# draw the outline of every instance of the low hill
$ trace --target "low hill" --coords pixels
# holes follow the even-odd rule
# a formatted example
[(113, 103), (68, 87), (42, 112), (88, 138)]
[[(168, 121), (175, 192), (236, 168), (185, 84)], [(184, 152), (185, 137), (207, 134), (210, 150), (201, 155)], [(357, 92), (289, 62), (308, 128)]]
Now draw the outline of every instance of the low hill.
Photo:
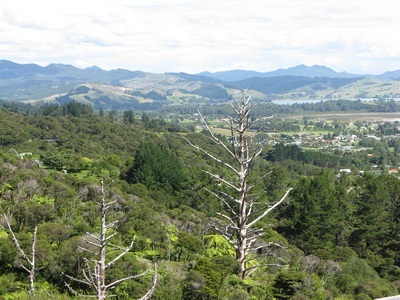
[(310, 99), (395, 98), (400, 97), (400, 82), (389, 78), (398, 78), (397, 71), (385, 73), (377, 77), (367, 76), (361, 76), (344, 72), (338, 73), (331, 69), (323, 66), (316, 66), (309, 67), (302, 65), (288, 69), (265, 73), (238, 70), (216, 73), (210, 73), (206, 72), (198, 74), (174, 73), (157, 74), (119, 69), (107, 71), (95, 66), (88, 68), (80, 69), (70, 65), (56, 64), (51, 64), (45, 67), (34, 64), (19, 64), (5, 60), (0, 60), (0, 99), (30, 103), (43, 103), (52, 102), (61, 104), (68, 101), (75, 100), (92, 105), (95, 109), (118, 110), (134, 109), (139, 110), (155, 110), (163, 106), (180, 105), (210, 105), (230, 102), (233, 97), (245, 89), (257, 101), (270, 101), (274, 99)]

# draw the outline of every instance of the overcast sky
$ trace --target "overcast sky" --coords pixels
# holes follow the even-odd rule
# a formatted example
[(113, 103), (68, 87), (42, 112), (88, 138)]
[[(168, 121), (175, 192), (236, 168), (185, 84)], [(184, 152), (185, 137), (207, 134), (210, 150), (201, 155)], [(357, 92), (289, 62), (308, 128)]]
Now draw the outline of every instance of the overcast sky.
[(400, 2), (396, 0), (211, 0), (25, 0), (0, 0), (0, 59), (7, 59), (19, 63), (36, 63), (43, 66), (53, 63), (71, 64), (81, 68), (95, 65), (107, 70), (119, 68), (157, 73), (176, 72), (196, 73), (203, 71), (220, 71), (237, 69), (254, 70), (264, 72), (301, 65), (324, 65), (339, 72), (344, 71), (361, 74), (376, 74), (400, 69)]

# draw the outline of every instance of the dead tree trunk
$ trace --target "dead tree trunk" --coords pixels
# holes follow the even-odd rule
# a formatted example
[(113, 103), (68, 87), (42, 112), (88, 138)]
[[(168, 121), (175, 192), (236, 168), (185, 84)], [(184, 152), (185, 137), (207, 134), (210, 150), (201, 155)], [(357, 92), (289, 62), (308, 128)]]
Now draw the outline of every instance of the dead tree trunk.
[(11, 227), (11, 217), (4, 214), (4, 218), (6, 222), (8, 228), (11, 234), (12, 238), (13, 241), (18, 251), (28, 264), (30, 266), (26, 267), (23, 263), (21, 263), (21, 267), (28, 273), (29, 277), (30, 287), (29, 294), (32, 296), (36, 295), (35, 294), (35, 287), (34, 287), (36, 272), (36, 263), (35, 259), (36, 251), (37, 231), (37, 227), (36, 225), (33, 234), (32, 242), (31, 247), (31, 257), (28, 257), (28, 256), (25, 252), (20, 246), (19, 242), (14, 233)]
[[(199, 114), (209, 134), (212, 141), (227, 152), (231, 159), (230, 161), (226, 161), (214, 155), (210, 152), (188, 141), (192, 146), (223, 166), (233, 172), (235, 180), (230, 181), (223, 178), (217, 174), (206, 172), (213, 178), (226, 185), (233, 192), (228, 194), (223, 192), (210, 192), (220, 200), (225, 206), (227, 213), (223, 212), (216, 212), (218, 219), (215, 220), (215, 229), (233, 246), (236, 251), (236, 258), (239, 264), (240, 268), (238, 275), (242, 280), (247, 276), (250, 269), (247, 266), (250, 259), (249, 255), (251, 251), (258, 250), (272, 245), (273, 243), (255, 246), (255, 242), (262, 236), (265, 235), (265, 230), (256, 227), (256, 224), (285, 200), (291, 189), (287, 190), (282, 198), (272, 203), (260, 201), (251, 193), (256, 184), (265, 178), (269, 174), (250, 182), (249, 177), (254, 162), (259, 156), (261, 152), (261, 148), (255, 146), (253, 142), (254, 133), (249, 132), (252, 123), (250, 119), (250, 113), (252, 106), (250, 103), (250, 98), (243, 93), (241, 98), (233, 102), (231, 105), (236, 117), (231, 117), (227, 122), (231, 131), (230, 144), (227, 144), (215, 135), (213, 133), (203, 116)], [(255, 270), (255, 265), (250, 268)]]
[[(111, 244), (109, 241), (117, 232), (107, 236), (107, 230), (111, 228), (118, 223), (118, 220), (107, 224), (107, 215), (112, 206), (117, 200), (109, 201), (106, 200), (106, 192), (102, 178), (100, 192), (101, 196), (100, 203), (101, 225), (99, 236), (95, 234), (87, 232), (88, 238), (85, 239), (85, 243), (91, 246), (87, 248), (79, 247), (82, 251), (95, 255), (96, 258), (90, 261), (85, 258), (85, 266), (83, 269), (83, 273), (84, 281), (68, 275), (65, 276), (73, 281), (84, 284), (93, 288), (96, 292), (98, 300), (105, 300), (108, 296), (107, 291), (111, 290), (118, 284), (125, 281), (138, 278), (148, 273), (147, 271), (138, 275), (128, 276), (107, 284), (107, 269), (116, 263), (121, 258), (132, 249), (134, 242), (134, 237), (129, 246), (125, 248), (122, 248)], [(155, 263), (154, 272), (155, 272), (154, 276), (153, 283), (147, 294), (140, 299), (149, 299), (154, 291), (157, 281), (157, 267)], [(121, 253), (111, 261), (107, 262), (106, 257), (109, 249), (114, 250), (121, 250)], [(66, 285), (72, 293), (77, 294), (67, 282)], [(87, 249), (91, 247), (98, 250)]]

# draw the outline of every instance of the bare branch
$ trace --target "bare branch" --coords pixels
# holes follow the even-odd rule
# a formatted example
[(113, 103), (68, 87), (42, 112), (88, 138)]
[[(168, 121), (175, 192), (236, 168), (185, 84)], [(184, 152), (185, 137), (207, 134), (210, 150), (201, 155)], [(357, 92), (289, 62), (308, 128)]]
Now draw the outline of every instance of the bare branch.
[(120, 254), (115, 258), (107, 264), (106, 263), (105, 268), (107, 268), (114, 264), (117, 261), (128, 252), (132, 249), (135, 239), (135, 236), (132, 240), (130, 245), (126, 248), (125, 248), (124, 252), (123, 252)]
[(157, 286), (158, 272), (157, 265), (158, 264), (154, 263), (154, 273), (153, 282), (151, 287), (147, 293), (142, 297), (141, 296), (140, 300), (145, 300), (150, 299), (155, 290), (156, 284)]
[[(110, 235), (111, 236), (106, 237), (106, 240), (108, 240), (115, 236), (115, 235), (119, 233), (117, 232), (115, 232)], [(106, 228), (107, 228), (107, 227), (106, 226)]]
[(209, 157), (217, 162), (222, 164), (228, 168), (230, 169), (237, 174), (237, 170), (229, 164), (217, 158), (207, 151), (190, 142), (188, 139), (184, 138), (190, 145)]
[(101, 241), (100, 237), (97, 236), (89, 232), (86, 232), (86, 234), (98, 241), (100, 242)]
[(249, 190), (253, 190), (252, 189), (269, 175), (273, 172), (271, 171), (258, 178), (253, 184), (252, 184), (248, 186)]
[[(264, 267), (272, 267), (283, 268), (287, 266), (288, 265), (284, 265), (276, 263), (264, 263), (266, 264), (261, 264), (249, 267), (250, 268), (246, 268), (246, 272), (257, 269), (257, 268)], [(247, 279), (252, 272), (251, 272), (245, 276)]]
[(211, 136), (214, 141), (218, 144), (222, 146), (231, 156), (235, 157), (234, 153), (218, 138), (214, 135), (212, 131), (208, 125), (205, 119), (202, 114), (201, 114), (199, 110), (198, 113), (199, 114), (201, 119), (202, 119), (203, 124), (205, 125), (207, 130)]
[(263, 218), (269, 213), (281, 204), (286, 198), (292, 189), (291, 187), (290, 189), (288, 189), (283, 197), (277, 202), (272, 206), (270, 207), (266, 210), (259, 216), (247, 225), (250, 227), (257, 223), (258, 222)]
[(214, 212), (218, 215), (226, 219), (231, 225), (230, 227), (233, 228), (237, 228), (237, 227), (232, 218), (227, 216), (228, 215), (222, 214), (224, 213)]
[(78, 249), (92, 254), (98, 254), (96, 252), (92, 251), (81, 246), (78, 246)]
[(72, 294), (76, 296), (85, 297), (91, 298), (95, 298), (98, 296), (96, 295), (87, 295), (81, 294), (75, 291), (68, 283), (64, 281), (64, 284), (70, 292)]
[(105, 208), (103, 209), (108, 210), (112, 207), (113, 204), (117, 202), (117, 200), (112, 200), (114, 201), (111, 201), (105, 204)]
[[(90, 286), (92, 286), (92, 284), (86, 281), (78, 279), (69, 275), (65, 274), (63, 274), (64, 276), (73, 281), (83, 284)], [(65, 282), (66, 285), (69, 286), (69, 284)]]
[(113, 288), (118, 284), (127, 280), (130, 280), (139, 278), (147, 274), (150, 271), (146, 271), (142, 273), (137, 275), (134, 275), (119, 279), (107, 285), (106, 284), (106, 289), (111, 289)]
[(226, 197), (230, 200), (238, 203), (238, 200), (237, 200), (223, 192), (220, 192), (224, 197), (220, 196), (217, 194), (207, 189), (204, 189), (213, 195), (218, 199), (225, 204), (225, 205), (229, 210), (232, 214), (233, 215), (237, 214), (236, 213), (234, 209), (231, 206), (224, 198), (225, 197)]
[(101, 245), (99, 244), (97, 244), (93, 242), (86, 240), (85, 239), (85, 243), (86, 243), (93, 246), (97, 247), (101, 247)]
[(120, 221), (117, 220), (107, 225), (106, 226), (107, 230), (109, 228), (111, 228)]
[(98, 275), (96, 272), (96, 267), (98, 263), (97, 261), (94, 262), (95, 266), (95, 268), (94, 275), (92, 272), (88, 261), (85, 257), (84, 261), (85, 265), (82, 271), (83, 275), (89, 284), (91, 284), (96, 290), (97, 284), (96, 277), (98, 277)]
[(213, 174), (207, 171), (204, 171), (205, 173), (209, 175), (215, 179), (216, 179), (224, 183), (230, 187), (236, 190), (236, 191), (240, 192), (241, 188), (240, 187), (236, 187), (235, 185), (224, 179), (218, 175)]
[(11, 223), (10, 218), (11, 220), (11, 214), (9, 218), (5, 212), (3, 215), (6, 222), (8, 228), (12, 236), (12, 240), (14, 243), (18, 251), (22, 256), (28, 263), (30, 266), (30, 268), (25, 267), (21, 262), (21, 266), (29, 275), (30, 288), (29, 293), (32, 297), (35, 293), (35, 289), (34, 287), (36, 267), (35, 257), (36, 253), (37, 232), (38, 228), (39, 227), (35, 226), (33, 234), (32, 242), (31, 247), (31, 258), (29, 258), (21, 247), (18, 240), (15, 235), (13, 229), (12, 231)]
[(106, 289), (111, 289), (117, 285), (118, 284), (122, 282), (127, 280), (136, 279), (141, 277), (147, 274), (148, 272), (147, 270), (146, 272), (136, 275), (134, 275), (119, 279), (107, 285), (106, 284)]
[[(12, 240), (14, 243), (17, 249), (25, 260), (31, 265), (32, 265), (32, 262), (30, 258), (25, 254), (24, 250), (20, 247), (19, 242), (14, 233), (11, 227), (11, 223), (9, 217), (5, 214), (4, 213), (4, 218), (6, 222), (8, 228), (12, 236)], [(38, 227), (34, 228), (37, 229), (37, 228)]]

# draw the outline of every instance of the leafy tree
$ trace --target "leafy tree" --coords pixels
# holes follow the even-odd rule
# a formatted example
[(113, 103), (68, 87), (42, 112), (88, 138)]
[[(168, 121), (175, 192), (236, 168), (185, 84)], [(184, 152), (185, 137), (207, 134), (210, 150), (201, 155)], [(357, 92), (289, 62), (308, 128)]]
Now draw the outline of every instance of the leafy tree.
[(64, 169), (67, 165), (70, 160), (70, 156), (69, 155), (65, 153), (61, 153), (57, 151), (51, 151), (53, 152), (46, 153), (42, 156), (42, 160), (44, 164), (53, 169), (60, 170)]

